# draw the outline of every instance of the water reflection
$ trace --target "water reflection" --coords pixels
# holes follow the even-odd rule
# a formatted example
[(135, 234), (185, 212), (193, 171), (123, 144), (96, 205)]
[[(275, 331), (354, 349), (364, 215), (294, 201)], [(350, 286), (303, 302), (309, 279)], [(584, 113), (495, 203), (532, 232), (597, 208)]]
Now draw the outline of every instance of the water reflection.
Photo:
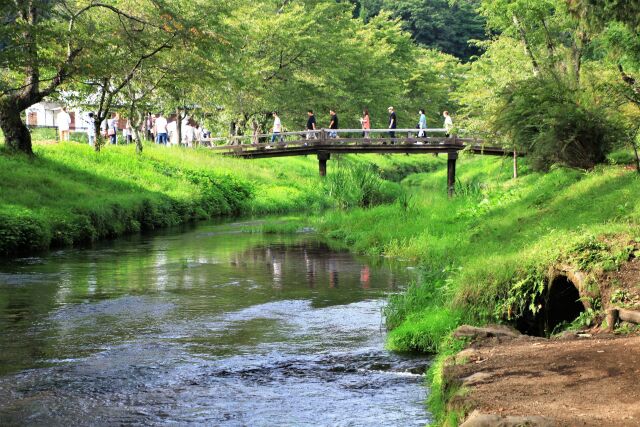
[(171, 422), (180, 424), (279, 425), (405, 425), (426, 422), (420, 376), (426, 362), (386, 353), (380, 315), (383, 296), (410, 280), (406, 269), (375, 266), (367, 259), (330, 249), (310, 236), (291, 238), (234, 233), (209, 225), (185, 233), (116, 241), (96, 249), (60, 251), (44, 258), (31, 258), (0, 266), (0, 425), (22, 423), (26, 418), (37, 424), (149, 424)]

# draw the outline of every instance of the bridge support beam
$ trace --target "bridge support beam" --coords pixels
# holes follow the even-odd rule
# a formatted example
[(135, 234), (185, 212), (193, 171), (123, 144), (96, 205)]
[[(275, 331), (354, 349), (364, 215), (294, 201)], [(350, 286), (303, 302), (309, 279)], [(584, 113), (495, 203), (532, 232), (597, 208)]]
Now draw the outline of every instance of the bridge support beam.
[(447, 173), (447, 182), (448, 196), (453, 197), (455, 193), (456, 171), (456, 161), (458, 157), (458, 152), (448, 152)]
[(330, 158), (330, 153), (328, 152), (318, 152), (317, 157), (318, 157), (319, 165), (319, 173), (321, 177), (322, 177), (326, 176), (327, 172), (327, 162)]

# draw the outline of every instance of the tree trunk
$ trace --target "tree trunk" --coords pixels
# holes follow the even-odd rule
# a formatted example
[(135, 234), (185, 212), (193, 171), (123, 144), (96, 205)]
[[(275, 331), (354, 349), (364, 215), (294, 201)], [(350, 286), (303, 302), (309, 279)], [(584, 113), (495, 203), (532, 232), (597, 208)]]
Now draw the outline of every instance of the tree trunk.
[(7, 146), (11, 149), (17, 151), (21, 151), (29, 155), (33, 155), (31, 136), (28, 129), (22, 120), (21, 115), (22, 111), (11, 97), (0, 101), (0, 128), (2, 129)]
[(136, 153), (141, 154), (143, 150), (143, 144), (142, 140), (143, 138), (140, 134), (140, 127), (144, 119), (141, 113), (135, 110), (134, 104), (132, 104), (132, 108), (130, 110), (130, 125), (132, 134), (135, 141), (136, 147)]
[(635, 158), (636, 169), (637, 173), (639, 173), (640, 175), (640, 155), (638, 150), (638, 146), (636, 141), (637, 139), (637, 133), (636, 131), (636, 136), (635, 138), (630, 140), (630, 143), (633, 149)]
[(176, 128), (177, 136), (178, 146), (181, 146), (182, 142), (182, 123), (181, 110), (180, 108), (176, 108)]

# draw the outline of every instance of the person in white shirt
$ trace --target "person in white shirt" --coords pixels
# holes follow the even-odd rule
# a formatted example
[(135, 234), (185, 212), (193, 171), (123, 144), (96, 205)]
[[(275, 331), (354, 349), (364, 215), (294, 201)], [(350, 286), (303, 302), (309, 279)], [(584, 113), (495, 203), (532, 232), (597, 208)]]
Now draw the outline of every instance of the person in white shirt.
[(94, 146), (96, 134), (95, 133), (95, 121), (94, 114), (93, 112), (89, 112), (87, 117), (85, 121), (87, 128), (86, 130), (89, 144), (90, 146)]
[(57, 123), (59, 132), (59, 136), (61, 141), (69, 141), (70, 137), (70, 131), (71, 117), (67, 112), (67, 108), (63, 107), (61, 112), (57, 115)]
[(181, 132), (182, 134), (182, 142), (185, 146), (190, 147), (192, 146), (194, 138), (194, 129), (191, 123), (190, 119), (187, 119), (183, 120)]
[(282, 126), (281, 121), (277, 112), (273, 112), (274, 124), (273, 123), (272, 134), (271, 143), (274, 143), (279, 136), (280, 142), (281, 140), (282, 143), (283, 139), (281, 135), (282, 131)]
[(453, 123), (448, 111), (444, 111), (443, 113), (444, 119), (445, 117), (444, 123), (444, 127), (446, 130), (446, 137), (450, 137), (452, 129), (453, 129)]
[(170, 122), (166, 125), (168, 143), (170, 145), (179, 145), (177, 127), (177, 122), (178, 121), (174, 120)]
[(156, 133), (157, 137), (157, 142), (160, 144), (166, 145), (168, 140), (167, 135), (167, 121), (161, 112), (155, 122)]

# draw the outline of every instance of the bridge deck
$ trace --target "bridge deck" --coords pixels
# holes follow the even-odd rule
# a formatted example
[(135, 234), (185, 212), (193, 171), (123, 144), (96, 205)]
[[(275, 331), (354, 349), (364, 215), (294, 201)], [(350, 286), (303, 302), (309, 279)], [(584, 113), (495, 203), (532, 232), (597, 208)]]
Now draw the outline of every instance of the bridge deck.
[[(274, 135), (258, 135), (238, 137), (209, 139), (204, 141), (211, 143), (223, 141), (231, 142), (224, 145), (213, 145), (210, 149), (222, 152), (221, 154), (251, 159), (296, 156), (318, 155), (320, 176), (326, 175), (327, 161), (331, 158), (331, 154), (356, 154), (360, 153), (399, 154), (448, 154), (448, 191), (451, 196), (455, 186), (455, 169), (458, 153), (462, 151), (498, 156), (514, 156), (514, 174), (516, 169), (516, 157), (524, 155), (499, 146), (486, 144), (483, 140), (476, 138), (460, 138), (454, 135), (450, 137), (436, 137), (428, 134), (447, 132), (443, 129), (427, 129), (425, 137), (417, 137), (417, 129), (395, 129), (395, 137), (391, 137), (389, 129), (369, 130), (366, 139), (361, 129), (343, 129), (335, 131), (323, 129), (309, 132), (292, 132), (277, 134), (274, 142), (265, 142), (271, 140)], [(385, 136), (375, 138), (376, 134)], [(338, 135), (331, 134), (338, 131)], [(355, 133), (359, 137), (352, 137)]]

